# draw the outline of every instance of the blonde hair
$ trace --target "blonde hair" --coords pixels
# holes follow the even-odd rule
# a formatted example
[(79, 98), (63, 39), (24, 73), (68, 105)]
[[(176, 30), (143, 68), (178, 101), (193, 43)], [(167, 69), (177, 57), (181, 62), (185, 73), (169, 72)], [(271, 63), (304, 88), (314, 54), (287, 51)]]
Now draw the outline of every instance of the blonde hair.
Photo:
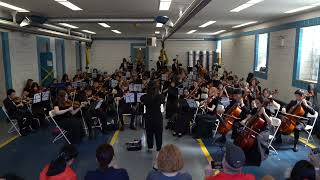
[(178, 147), (172, 144), (169, 144), (165, 146), (160, 150), (157, 160), (158, 169), (162, 172), (169, 173), (176, 172), (182, 169), (184, 165), (184, 160), (183, 162), (182, 154)]

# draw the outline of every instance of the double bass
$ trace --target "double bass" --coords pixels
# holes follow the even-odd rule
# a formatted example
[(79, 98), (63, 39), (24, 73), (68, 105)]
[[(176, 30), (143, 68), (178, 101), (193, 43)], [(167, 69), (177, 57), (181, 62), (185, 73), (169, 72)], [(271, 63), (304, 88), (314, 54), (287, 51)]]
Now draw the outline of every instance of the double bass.
[(223, 122), (219, 123), (218, 130), (218, 131), (221, 135), (225, 135), (233, 128), (233, 124), (236, 118), (237, 119), (239, 117), (242, 111), (240, 105), (239, 107), (238, 103), (235, 103), (227, 112), (225, 116), (226, 116)]
[(250, 149), (255, 145), (257, 136), (260, 135), (257, 133), (261, 132), (261, 130), (265, 125), (265, 121), (259, 114), (260, 109), (258, 110), (256, 114), (247, 120), (247, 123), (245, 128), (242, 134), (241, 134), (236, 138), (234, 143), (241, 148), (246, 150)]
[(300, 103), (298, 103), (289, 110), (289, 112), (284, 115), (283, 116), (281, 119), (282, 122), (279, 128), (279, 132), (284, 135), (288, 135), (292, 133), (296, 127), (297, 122), (305, 113), (300, 101)]

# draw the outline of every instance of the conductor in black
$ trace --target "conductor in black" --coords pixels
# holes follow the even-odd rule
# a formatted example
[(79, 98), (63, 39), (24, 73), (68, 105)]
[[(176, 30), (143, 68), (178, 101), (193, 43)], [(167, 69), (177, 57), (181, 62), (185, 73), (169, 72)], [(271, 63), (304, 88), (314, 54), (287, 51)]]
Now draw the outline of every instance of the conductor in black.
[(153, 149), (154, 137), (156, 141), (156, 151), (160, 151), (162, 144), (163, 122), (163, 118), (161, 110), (161, 104), (164, 104), (164, 96), (159, 93), (159, 89), (154, 81), (150, 81), (148, 85), (147, 93), (145, 95), (141, 96), (141, 101), (146, 108), (145, 120), (146, 130), (146, 137), (147, 141), (148, 149), (149, 150)]

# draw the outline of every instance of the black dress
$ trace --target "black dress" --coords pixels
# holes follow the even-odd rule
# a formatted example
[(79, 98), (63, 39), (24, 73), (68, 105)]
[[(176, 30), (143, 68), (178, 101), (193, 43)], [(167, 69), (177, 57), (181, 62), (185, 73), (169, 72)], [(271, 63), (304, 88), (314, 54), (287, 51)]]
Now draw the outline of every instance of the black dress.
[(175, 87), (171, 87), (171, 85), (168, 89), (168, 94), (166, 108), (166, 118), (168, 119), (172, 118), (170, 117), (177, 112), (178, 96), (178, 89)]
[(154, 138), (155, 136), (156, 141), (157, 151), (161, 150), (162, 145), (162, 141), (163, 123), (163, 119), (160, 107), (161, 107), (161, 104), (164, 104), (164, 99), (163, 95), (158, 94), (153, 96), (149, 94), (146, 94), (141, 97), (141, 101), (146, 107), (145, 121), (146, 129), (147, 140), (148, 148), (151, 149), (153, 148), (153, 144)]
[[(67, 131), (67, 133), (66, 135), (69, 140), (72, 144), (79, 144), (81, 141), (82, 134), (81, 134), (83, 130), (82, 127), (81, 122), (80, 120), (75, 118), (70, 112), (66, 112), (66, 113), (60, 115), (56, 115), (54, 118), (58, 124), (61, 128)], [(67, 107), (59, 106), (57, 102), (55, 102), (54, 105), (59, 107), (59, 110), (64, 110), (69, 108)]]

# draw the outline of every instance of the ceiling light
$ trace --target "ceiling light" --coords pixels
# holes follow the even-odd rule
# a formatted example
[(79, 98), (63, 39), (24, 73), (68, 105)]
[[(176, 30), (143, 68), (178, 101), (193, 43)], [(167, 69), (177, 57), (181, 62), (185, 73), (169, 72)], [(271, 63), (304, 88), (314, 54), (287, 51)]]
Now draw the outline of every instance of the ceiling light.
[(82, 9), (70, 2), (66, 0), (54, 0), (57, 2), (74, 11), (77, 11), (82, 10)]
[(31, 12), (25, 9), (23, 9), (19, 7), (17, 7), (13, 5), (3, 2), (0, 1), (0, 6), (8, 8), (14, 10), (18, 12)]
[(224, 32), (227, 30), (222, 30), (212, 33), (212, 35), (216, 35)]
[(291, 10), (284, 12), (288, 14), (297, 12), (309, 9), (313, 8), (320, 5), (319, 3), (317, 4), (312, 5), (308, 6), (305, 6)]
[(87, 30), (82, 30), (82, 32), (85, 32), (91, 34), (97, 34), (95, 32)]
[(155, 31), (155, 34), (160, 34), (160, 31)]
[(257, 21), (253, 21), (251, 22), (244, 23), (236, 26), (231, 27), (233, 28), (237, 28), (249, 25), (257, 23)]
[(110, 30), (113, 32), (119, 34), (121, 34), (121, 32), (117, 30)]
[(192, 30), (188, 32), (187, 33), (187, 34), (191, 34), (197, 31), (198, 30)]
[(198, 27), (203, 28), (204, 28), (215, 23), (217, 21), (209, 21), (205, 23)]
[(161, 23), (156, 23), (156, 27), (162, 27), (164, 25)]
[(97, 23), (103, 27), (107, 28), (111, 28), (110, 27), (108, 24), (104, 23)]
[(26, 16), (20, 24), (21, 27), (23, 27), (27, 26), (31, 24), (31, 20), (27, 17)]
[(159, 10), (161, 11), (164, 10), (169, 10), (171, 3), (172, 0), (160, 0)]
[(241, 5), (231, 10), (230, 12), (239, 12), (254, 5), (263, 1), (265, 0), (251, 0), (249, 1), (248, 2)]
[(75, 26), (71, 25), (72, 24), (62, 23), (58, 23), (58, 24), (72, 29), (76, 29), (79, 27)]

